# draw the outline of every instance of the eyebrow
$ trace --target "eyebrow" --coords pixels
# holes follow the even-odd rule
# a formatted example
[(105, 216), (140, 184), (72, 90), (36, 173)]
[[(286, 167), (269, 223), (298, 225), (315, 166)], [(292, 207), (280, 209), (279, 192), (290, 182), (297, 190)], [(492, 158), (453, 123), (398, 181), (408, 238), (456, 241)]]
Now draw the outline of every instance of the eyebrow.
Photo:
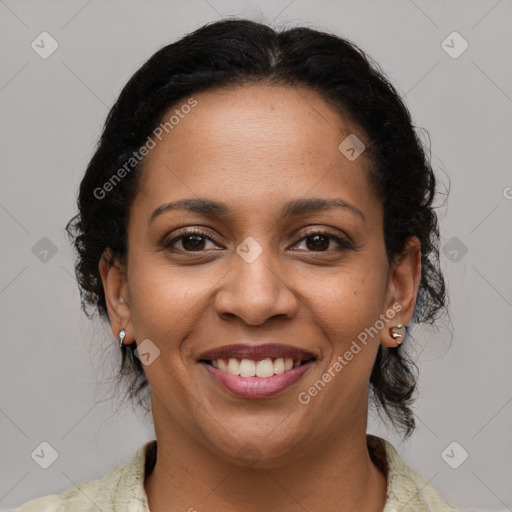
[[(343, 208), (356, 214), (365, 221), (367, 220), (362, 211), (353, 205), (341, 199), (307, 198), (301, 199), (293, 200), (283, 205), (280, 214), (281, 218), (287, 218), (320, 211), (331, 210), (337, 208)], [(224, 217), (230, 215), (231, 211), (225, 203), (202, 198), (195, 199), (182, 199), (163, 204), (154, 210), (150, 217), (149, 222), (151, 222), (160, 215), (166, 212), (176, 210), (183, 210), (208, 216), (213, 216)]]

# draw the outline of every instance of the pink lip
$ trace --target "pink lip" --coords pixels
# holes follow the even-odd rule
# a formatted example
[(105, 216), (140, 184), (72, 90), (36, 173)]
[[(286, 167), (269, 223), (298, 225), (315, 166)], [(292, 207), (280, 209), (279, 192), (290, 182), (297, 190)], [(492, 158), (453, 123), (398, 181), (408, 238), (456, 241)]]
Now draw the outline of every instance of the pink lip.
[(289, 388), (301, 378), (311, 367), (314, 362), (308, 362), (279, 374), (274, 375), (266, 378), (256, 377), (243, 377), (229, 374), (218, 369), (207, 363), (201, 362), (201, 364), (209, 373), (218, 384), (232, 393), (240, 397), (251, 399), (257, 399), (275, 396)]
[(316, 355), (308, 350), (302, 349), (288, 345), (273, 343), (269, 343), (260, 345), (240, 344), (234, 344), (210, 349), (202, 354), (199, 359), (202, 360), (213, 360), (219, 358), (230, 358), (260, 360), (267, 358), (291, 358), (295, 360), (306, 360), (312, 358), (318, 359)]

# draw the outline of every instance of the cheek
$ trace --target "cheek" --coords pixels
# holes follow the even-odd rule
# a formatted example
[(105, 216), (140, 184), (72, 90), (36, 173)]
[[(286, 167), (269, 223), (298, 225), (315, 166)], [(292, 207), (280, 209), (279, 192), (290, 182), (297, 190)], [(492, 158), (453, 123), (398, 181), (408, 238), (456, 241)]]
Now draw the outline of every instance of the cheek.
[(130, 289), (132, 298), (131, 309), (132, 323), (137, 344), (148, 338), (157, 348), (154, 353), (158, 354), (150, 364), (143, 367), (155, 395), (164, 402), (172, 396), (172, 405), (169, 410), (173, 409), (175, 415), (185, 417), (191, 403), (196, 404), (197, 400), (189, 396), (186, 391), (190, 388), (189, 361), (187, 355), (191, 352), (186, 347), (189, 336), (205, 318), (205, 300), (216, 281), (211, 271), (198, 273), (197, 269), (177, 269), (162, 263), (159, 258), (152, 258), (142, 254), (134, 254), (131, 258), (131, 274), (129, 267)]
[(321, 374), (306, 387), (299, 389), (297, 394), (298, 402), (323, 411), (325, 425), (340, 425), (348, 418), (358, 418), (361, 410), (367, 406), (369, 380), (379, 345), (379, 336), (366, 335), (365, 329), (374, 324), (379, 315), (378, 308), (365, 301), (362, 293), (357, 295), (361, 300), (355, 301), (354, 295), (340, 296), (337, 308), (333, 307), (328, 311), (322, 313), (326, 319), (321, 325), (321, 329), (328, 340), (330, 353), (322, 363)]
[(329, 278), (315, 280), (316, 293), (310, 303), (316, 323), (329, 343), (325, 346), (332, 353), (326, 354), (326, 360), (323, 366), (322, 383), (317, 382), (314, 388), (304, 390), (310, 398), (317, 397), (318, 405), (322, 404), (334, 416), (344, 415), (347, 410), (360, 404), (360, 400), (366, 400), (368, 382), (379, 345), (379, 335), (369, 328), (375, 327), (385, 305), (385, 271), (375, 261), (372, 266), (351, 267), (350, 272), (341, 270)]
[(309, 295), (310, 307), (314, 310), (315, 318), (331, 340), (334, 350), (341, 350), (367, 328), (375, 324), (385, 305), (385, 273), (376, 262), (370, 266), (355, 266), (349, 269), (341, 269), (323, 277), (316, 276), (313, 285), (316, 292)]
[(198, 313), (204, 305), (204, 301), (219, 276), (211, 269), (202, 272), (196, 268), (178, 268), (162, 263), (160, 258), (151, 258), (146, 255), (135, 253), (130, 261), (131, 265), (129, 269), (130, 289), (132, 299), (131, 310), (133, 327), (137, 338), (149, 338), (163, 349), (167, 346), (174, 346), (176, 341), (183, 338), (196, 322)]

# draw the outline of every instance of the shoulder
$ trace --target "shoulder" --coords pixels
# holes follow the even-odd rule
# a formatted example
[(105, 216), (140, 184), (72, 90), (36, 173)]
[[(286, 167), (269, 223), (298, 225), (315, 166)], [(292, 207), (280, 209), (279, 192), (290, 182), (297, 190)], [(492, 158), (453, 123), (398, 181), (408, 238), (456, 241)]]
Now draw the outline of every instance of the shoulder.
[(125, 505), (137, 505), (133, 510), (149, 512), (144, 486), (145, 468), (147, 456), (152, 452), (157, 442), (153, 440), (144, 444), (126, 461), (113, 467), (109, 472), (102, 477), (82, 483), (59, 494), (49, 494), (27, 502), (19, 507), (6, 512), (73, 512), (77, 511), (84, 512), (113, 512), (118, 509), (115, 505), (123, 505), (122, 511), (132, 510), (132, 508), (126, 508)]
[(386, 440), (368, 434), (367, 440), (370, 451), (377, 454), (376, 457), (385, 457), (387, 465), (387, 497), (384, 512), (456, 512), (457, 510), (448, 504), (440, 495), (436, 488), (404, 462), (392, 444)]

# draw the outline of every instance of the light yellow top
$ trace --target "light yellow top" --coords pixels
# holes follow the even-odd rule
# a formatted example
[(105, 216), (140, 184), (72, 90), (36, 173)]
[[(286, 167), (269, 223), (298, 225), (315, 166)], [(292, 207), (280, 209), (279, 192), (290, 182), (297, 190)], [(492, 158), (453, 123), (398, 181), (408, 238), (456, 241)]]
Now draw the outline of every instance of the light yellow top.
[[(146, 461), (151, 469), (154, 462), (156, 439), (146, 443), (139, 448), (130, 459), (114, 467), (103, 477), (82, 483), (79, 487), (73, 487), (60, 494), (47, 495), (28, 502), (9, 512), (99, 512), (150, 512), (144, 486)], [(367, 435), (367, 441), (370, 453), (375, 463), (387, 476), (387, 497), (384, 512), (452, 512), (456, 510), (448, 505), (440, 496), (437, 490), (422, 477), (405, 464), (394, 447), (388, 441), (372, 435)]]

